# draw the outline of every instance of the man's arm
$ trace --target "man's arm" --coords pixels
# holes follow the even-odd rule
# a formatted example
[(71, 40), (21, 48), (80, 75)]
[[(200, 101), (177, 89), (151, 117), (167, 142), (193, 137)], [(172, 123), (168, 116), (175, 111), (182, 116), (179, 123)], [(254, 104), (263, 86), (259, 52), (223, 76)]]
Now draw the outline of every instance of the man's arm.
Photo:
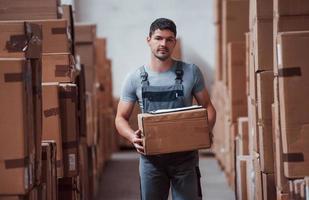
[(215, 124), (216, 120), (216, 111), (210, 99), (210, 97), (206, 88), (203, 89), (203, 90), (194, 94), (194, 96), (198, 103), (200, 105), (207, 109), (209, 125), (210, 125), (211, 132)]
[(128, 122), (134, 107), (135, 103), (122, 101), (120, 99), (118, 106), (115, 121), (116, 128), (120, 135), (124, 137), (131, 142), (139, 153), (143, 153), (144, 149), (142, 145), (141, 132), (141, 130), (138, 130), (134, 131), (130, 126)]

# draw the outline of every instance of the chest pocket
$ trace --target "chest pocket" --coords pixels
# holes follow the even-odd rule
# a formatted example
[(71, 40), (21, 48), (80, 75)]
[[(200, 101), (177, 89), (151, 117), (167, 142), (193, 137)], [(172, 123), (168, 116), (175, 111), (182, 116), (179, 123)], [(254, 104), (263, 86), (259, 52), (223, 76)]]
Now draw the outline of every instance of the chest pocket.
[(175, 83), (174, 85), (166, 86), (152, 86), (149, 84), (147, 71), (146, 73), (144, 66), (140, 68), (140, 72), (142, 88), (142, 93), (143, 111), (144, 113), (160, 109), (164, 109), (177, 108), (183, 107), (185, 106), (184, 101), (184, 88), (182, 83), (183, 71), (181, 64), (177, 62), (175, 73), (176, 74)]

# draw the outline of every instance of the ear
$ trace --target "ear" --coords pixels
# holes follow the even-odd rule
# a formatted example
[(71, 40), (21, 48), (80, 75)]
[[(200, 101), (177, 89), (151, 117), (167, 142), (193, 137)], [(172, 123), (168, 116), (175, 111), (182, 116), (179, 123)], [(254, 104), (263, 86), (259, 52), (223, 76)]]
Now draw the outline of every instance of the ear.
[(147, 39), (147, 43), (149, 43), (151, 39), (151, 37), (149, 36), (147, 36), (146, 41)]

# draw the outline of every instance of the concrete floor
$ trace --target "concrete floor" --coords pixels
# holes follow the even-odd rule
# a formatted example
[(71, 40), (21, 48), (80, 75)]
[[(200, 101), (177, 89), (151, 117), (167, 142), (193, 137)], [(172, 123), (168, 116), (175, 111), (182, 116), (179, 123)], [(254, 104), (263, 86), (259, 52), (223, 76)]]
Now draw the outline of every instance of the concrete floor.
[[(103, 173), (99, 190), (99, 194), (97, 200), (139, 200), (139, 186), (138, 163), (138, 154), (133, 151), (121, 151), (113, 155), (111, 160), (106, 165)], [(200, 168), (202, 175), (202, 180), (203, 200), (235, 200), (234, 196), (234, 192), (228, 187), (226, 179), (223, 172), (221, 171), (217, 162), (214, 157), (204, 156), (201, 153), (200, 158)]]

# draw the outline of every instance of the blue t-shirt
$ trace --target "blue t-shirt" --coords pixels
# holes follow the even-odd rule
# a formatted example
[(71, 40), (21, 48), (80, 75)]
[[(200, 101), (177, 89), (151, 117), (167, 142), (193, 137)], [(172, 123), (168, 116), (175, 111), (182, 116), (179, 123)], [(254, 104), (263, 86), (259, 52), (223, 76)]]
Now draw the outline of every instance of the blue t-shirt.
[[(184, 96), (185, 106), (191, 106), (192, 104), (193, 94), (197, 93), (201, 91), (205, 88), (205, 82), (202, 74), (200, 70), (196, 65), (192, 64), (188, 64), (184, 62), (180, 61), (176, 61), (172, 67), (168, 71), (159, 73), (154, 71), (148, 66), (144, 66), (147, 73), (148, 73), (148, 77), (149, 85), (154, 86), (165, 86), (174, 85), (176, 76), (175, 72), (176, 66), (176, 62), (180, 62), (182, 66), (184, 72), (183, 76)], [(128, 102), (134, 102), (138, 101), (138, 102), (142, 110), (142, 104), (141, 83), (140, 70), (136, 69), (131, 73), (127, 76), (123, 84), (121, 92), (120, 100)]]

